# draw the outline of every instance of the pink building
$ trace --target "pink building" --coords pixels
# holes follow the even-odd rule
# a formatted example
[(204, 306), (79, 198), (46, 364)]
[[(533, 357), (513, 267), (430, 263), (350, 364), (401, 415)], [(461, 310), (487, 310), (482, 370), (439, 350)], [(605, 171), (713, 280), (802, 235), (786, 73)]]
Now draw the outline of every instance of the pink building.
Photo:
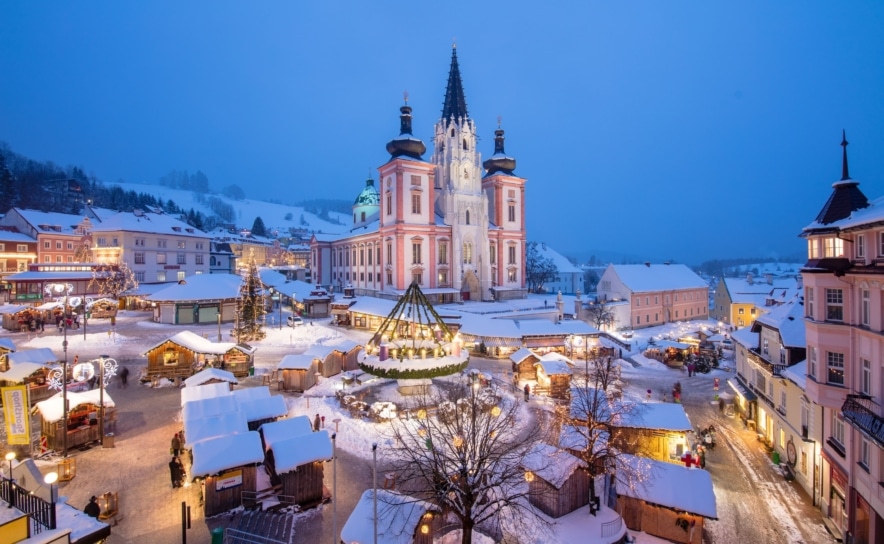
[(803, 229), (802, 235), (808, 242), (808, 260), (802, 272), (805, 288), (807, 359), (806, 397), (819, 406), (811, 417), (819, 444), (819, 457), (813, 461), (819, 466), (819, 502), (830, 530), (857, 544), (884, 541), (884, 406), (881, 399), (884, 394), (884, 300), (881, 280), (884, 266), (884, 203), (879, 200), (870, 203), (848, 172), (846, 146), (844, 138), (842, 179), (834, 183), (831, 195), (814, 222)]
[(478, 135), (474, 121), (469, 117), (455, 50), (453, 52), (442, 114), (434, 129), (434, 149), (430, 161), (422, 159), (427, 147), (412, 134), (412, 108), (406, 104), (400, 108), (400, 134), (385, 146), (391, 158), (378, 169), (379, 185), (370, 178), (353, 205), (353, 227), (347, 235), (314, 235), (311, 241), (311, 272), (314, 283), (341, 289), (352, 286), (357, 293), (395, 296), (401, 294), (413, 282), (417, 282), (430, 298), (441, 301), (506, 299), (525, 296), (525, 258), (526, 244), (524, 188), (526, 180), (513, 174), (517, 161), (504, 153), (504, 130), (496, 129), (494, 154), (482, 163), (477, 147)]

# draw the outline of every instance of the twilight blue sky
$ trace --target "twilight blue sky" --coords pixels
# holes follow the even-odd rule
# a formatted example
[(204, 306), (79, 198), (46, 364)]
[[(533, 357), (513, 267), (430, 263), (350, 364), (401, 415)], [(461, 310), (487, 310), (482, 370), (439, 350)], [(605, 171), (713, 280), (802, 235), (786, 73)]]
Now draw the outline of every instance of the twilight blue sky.
[(497, 115), (503, 116), (507, 152), (518, 159), (517, 173), (527, 178), (528, 239), (545, 241), (566, 255), (614, 252), (644, 259), (696, 263), (711, 257), (792, 255), (804, 252), (796, 233), (814, 219), (841, 173), (841, 128), (848, 129), (850, 172), (870, 199), (884, 195), (884, 1), (615, 2), (603, 1), (547, 2), (164, 2), (145, 2), (2, 2), (0, 15), (0, 140), (29, 157), (82, 167), (105, 181), (154, 182), (171, 169), (203, 170), (215, 189), (236, 182), (251, 196), (291, 203), (307, 198), (356, 198), (367, 174), (388, 159), (384, 144), (398, 133), (398, 111), (404, 90), (409, 91), (416, 135), (428, 143), (442, 105), (453, 37), (456, 41), (469, 111), (481, 132), (483, 157), (491, 155)]

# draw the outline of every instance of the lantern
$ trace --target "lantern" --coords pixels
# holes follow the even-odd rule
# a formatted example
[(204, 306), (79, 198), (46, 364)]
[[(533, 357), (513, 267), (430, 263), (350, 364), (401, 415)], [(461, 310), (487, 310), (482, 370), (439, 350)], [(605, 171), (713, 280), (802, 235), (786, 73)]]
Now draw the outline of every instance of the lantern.
[(58, 481), (71, 481), (76, 475), (76, 458), (66, 458), (59, 462), (57, 467)]
[(526, 482), (533, 482), (535, 478), (535, 475), (530, 471), (526, 471), (524, 477)]

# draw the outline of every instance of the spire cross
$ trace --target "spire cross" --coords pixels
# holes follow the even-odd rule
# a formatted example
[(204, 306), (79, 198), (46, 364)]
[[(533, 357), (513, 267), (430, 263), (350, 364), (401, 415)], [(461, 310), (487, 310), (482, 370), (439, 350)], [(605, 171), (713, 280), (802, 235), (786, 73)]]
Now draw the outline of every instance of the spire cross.
[(497, 118), (498, 129), (501, 128), (502, 118), (502, 116), (500, 115), (498, 115)]
[(846, 151), (848, 143), (846, 139), (846, 131), (842, 128), (842, 140), (841, 145), (843, 149), (842, 166), (842, 180), (846, 180), (850, 179), (848, 168), (847, 151)]
[(405, 104), (407, 105), (408, 103), (409, 94), (407, 90), (405, 90), (404, 92), (403, 90), (403, 95)]
[(455, 49), (456, 49), (457, 45), (456, 40), (456, 36), (453, 36), (452, 39), (452, 48)]

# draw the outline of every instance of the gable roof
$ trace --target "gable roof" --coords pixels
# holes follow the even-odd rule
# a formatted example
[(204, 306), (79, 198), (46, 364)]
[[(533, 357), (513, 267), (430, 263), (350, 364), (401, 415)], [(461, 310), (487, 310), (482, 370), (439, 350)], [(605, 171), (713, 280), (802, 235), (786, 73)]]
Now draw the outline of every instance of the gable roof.
[(197, 274), (188, 276), (182, 283), (176, 282), (144, 298), (146, 301), (159, 302), (202, 301), (213, 300), (226, 300), (238, 298), (243, 279), (239, 276), (234, 274)]
[(210, 235), (170, 215), (144, 212), (139, 214), (132, 212), (120, 212), (103, 219), (92, 227), (91, 231), (95, 233), (121, 231), (164, 235), (171, 236), (183, 236), (210, 239)]
[[(439, 511), (436, 507), (430, 503), (397, 492), (377, 489), (377, 522), (378, 534), (383, 536), (384, 544), (411, 544), (422, 516), (428, 511)], [(342, 528), (340, 536), (342, 542), (372, 542), (374, 533), (373, 489), (364, 491), (359, 501)]]
[(642, 264), (626, 265), (611, 264), (605, 272), (607, 274), (612, 271), (619, 277), (622, 283), (634, 293), (639, 293), (668, 290), (674, 290), (704, 288), (708, 289), (708, 283), (684, 264), (652, 264), (646, 265)]
[(787, 347), (797, 348), (804, 347), (806, 343), (803, 296), (797, 295), (783, 304), (774, 308), (769, 313), (759, 316), (752, 327), (753, 331), (759, 332), (761, 327), (765, 326), (778, 332), (783, 345)]
[(276, 473), (281, 474), (295, 470), (299, 467), (308, 463), (318, 461), (331, 460), (333, 453), (332, 441), (328, 429), (292, 437), (280, 441), (274, 442), (271, 448), (273, 450)]
[(633, 485), (617, 486), (617, 494), (638, 499), (675, 510), (682, 511), (712, 519), (717, 519), (717, 511), (716, 498), (710, 473), (701, 469), (689, 469), (681, 465), (620, 453), (616, 461), (632, 468), (631, 473), (648, 473), (647, 466), (651, 466), (650, 473), (646, 479)]
[(584, 461), (563, 450), (547, 444), (537, 444), (522, 460), (521, 465), (558, 489), (562, 486), (577, 468), (588, 466)]
[(210, 476), (229, 469), (260, 463), (265, 459), (261, 446), (260, 438), (257, 432), (250, 431), (243, 433), (216, 437), (193, 443), (192, 447), (193, 459), (193, 464), (191, 468), (191, 477), (197, 477)]

